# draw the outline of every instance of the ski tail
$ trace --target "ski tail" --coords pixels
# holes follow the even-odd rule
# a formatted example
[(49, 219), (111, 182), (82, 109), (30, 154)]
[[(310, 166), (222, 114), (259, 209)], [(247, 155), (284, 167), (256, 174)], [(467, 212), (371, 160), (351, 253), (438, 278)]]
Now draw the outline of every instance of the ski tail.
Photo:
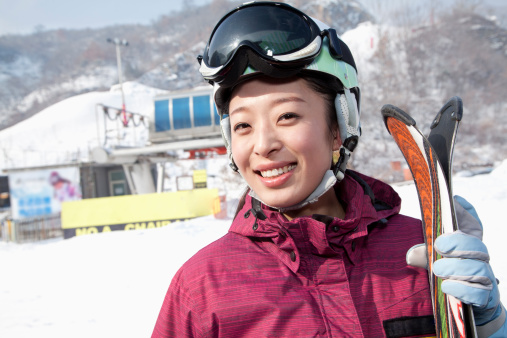
[[(417, 128), (415, 120), (399, 108), (391, 105), (385, 105), (382, 109), (385, 124), (404, 156), (411, 171), (416, 187), (419, 199), (425, 240), (428, 252), (430, 290), (431, 292), (437, 337), (475, 337), (474, 331), (471, 332), (468, 324), (471, 319), (474, 329), (473, 318), (464, 318), (463, 304), (454, 298), (446, 296), (441, 290), (441, 281), (431, 273), (433, 262), (440, 258), (433, 245), (435, 239), (444, 232), (453, 230), (453, 225), (456, 224), (452, 198), (449, 194), (446, 177), (438, 156), (428, 139)], [(452, 157), (452, 152), (447, 157)]]
[(436, 153), (442, 166), (449, 188), (452, 193), (452, 166), (454, 146), (459, 124), (462, 119), (463, 113), (463, 104), (461, 98), (455, 96), (446, 103), (437, 114), (430, 127), (431, 130), (428, 139)]

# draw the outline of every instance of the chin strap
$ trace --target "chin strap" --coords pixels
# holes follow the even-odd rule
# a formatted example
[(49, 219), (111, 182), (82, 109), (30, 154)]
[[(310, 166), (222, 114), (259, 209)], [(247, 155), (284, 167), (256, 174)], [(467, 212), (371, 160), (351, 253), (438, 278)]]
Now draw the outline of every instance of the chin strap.
[(357, 145), (358, 141), (358, 136), (352, 136), (347, 138), (340, 148), (339, 153), (339, 157), (338, 161), (334, 167), (333, 172), (339, 183), (344, 177), (345, 173), (348, 162), (351, 156), (353, 151)]
[(338, 182), (340, 182), (344, 177), (348, 161), (349, 160), (351, 156), (351, 152), (347, 149), (342, 146), (340, 149), (340, 155), (338, 161), (334, 167), (333, 172)]
[(338, 181), (335, 175), (332, 170), (327, 170), (321, 182), (317, 188), (307, 198), (300, 202), (295, 205), (286, 207), (279, 207), (271, 206), (262, 201), (258, 195), (250, 188), (249, 195), (266, 205), (281, 212), (299, 209), (311, 203), (315, 202), (324, 194), (334, 186)]

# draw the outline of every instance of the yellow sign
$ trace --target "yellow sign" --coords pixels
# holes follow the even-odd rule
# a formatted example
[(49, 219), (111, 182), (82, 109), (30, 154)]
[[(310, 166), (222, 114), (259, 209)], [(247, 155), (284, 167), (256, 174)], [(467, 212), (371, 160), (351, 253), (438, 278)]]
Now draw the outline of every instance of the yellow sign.
[(164, 226), (175, 221), (184, 220), (216, 213), (220, 211), (220, 205), (217, 189), (200, 189), (196, 190), (155, 194), (131, 195), (90, 199), (62, 203), (61, 220), (65, 238), (86, 234), (106, 232), (118, 230), (132, 230), (156, 228)]
[(197, 189), (202, 188), (206, 188), (207, 186), (207, 173), (205, 169), (201, 169), (203, 170), (194, 170), (193, 172), (193, 176), (194, 188)]

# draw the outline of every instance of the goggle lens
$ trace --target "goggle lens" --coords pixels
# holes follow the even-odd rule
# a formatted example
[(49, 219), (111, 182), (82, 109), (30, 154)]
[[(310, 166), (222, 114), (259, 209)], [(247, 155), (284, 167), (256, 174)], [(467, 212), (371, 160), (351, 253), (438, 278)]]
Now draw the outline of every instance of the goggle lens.
[(294, 11), (278, 6), (250, 6), (237, 11), (224, 18), (217, 26), (211, 37), (205, 58), (209, 66), (216, 67), (226, 65), (233, 57), (238, 48), (248, 46), (264, 57), (270, 58), (277, 55), (287, 54), (298, 51), (311, 43), (315, 37), (319, 35), (318, 27), (305, 16)]

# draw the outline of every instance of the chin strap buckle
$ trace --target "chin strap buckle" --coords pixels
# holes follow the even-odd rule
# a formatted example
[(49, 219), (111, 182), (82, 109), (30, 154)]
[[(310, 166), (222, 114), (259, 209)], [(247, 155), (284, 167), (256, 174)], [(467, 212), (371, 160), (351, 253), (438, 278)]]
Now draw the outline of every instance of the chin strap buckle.
[(238, 173), (239, 171), (238, 167), (237, 166), (231, 158), (229, 165), (230, 168), (234, 171)]
[(347, 149), (342, 146), (340, 149), (340, 155), (338, 161), (335, 166), (333, 170), (333, 172), (339, 183), (344, 178), (347, 165), (348, 161), (349, 160), (351, 156), (351, 152)]
[(353, 152), (357, 145), (358, 141), (358, 136), (351, 136), (345, 140), (340, 149), (340, 155), (338, 161), (334, 167), (333, 172), (339, 182), (344, 178), (347, 164)]

